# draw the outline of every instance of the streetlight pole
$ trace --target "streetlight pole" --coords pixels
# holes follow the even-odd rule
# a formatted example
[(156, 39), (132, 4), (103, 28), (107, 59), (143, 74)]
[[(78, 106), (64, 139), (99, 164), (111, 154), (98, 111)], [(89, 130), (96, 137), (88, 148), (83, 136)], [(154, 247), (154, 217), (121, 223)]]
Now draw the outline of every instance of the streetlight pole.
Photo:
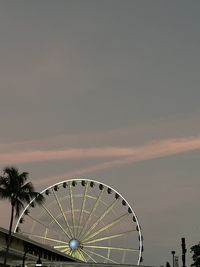
[(35, 266), (38, 267), (42, 267), (42, 262), (40, 257), (41, 257), (39, 253), (39, 256)]
[(185, 238), (183, 238), (185, 237), (181, 238), (182, 243), (181, 241), (182, 251), (182, 260), (183, 266), (181, 267), (186, 267), (185, 263), (186, 261), (186, 253), (187, 251), (185, 242)]
[(171, 251), (171, 252), (173, 259), (173, 267), (174, 267), (175, 263), (174, 265), (175, 262), (174, 260), (175, 252), (175, 251)]

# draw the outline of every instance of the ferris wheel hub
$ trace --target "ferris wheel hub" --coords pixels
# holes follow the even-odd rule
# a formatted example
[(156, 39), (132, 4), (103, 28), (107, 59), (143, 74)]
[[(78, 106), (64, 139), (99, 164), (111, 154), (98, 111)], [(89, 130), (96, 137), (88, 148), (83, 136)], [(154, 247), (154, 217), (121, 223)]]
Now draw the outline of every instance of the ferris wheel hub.
[(76, 239), (71, 239), (69, 242), (69, 246), (71, 250), (77, 250), (79, 248), (80, 244), (80, 242)]

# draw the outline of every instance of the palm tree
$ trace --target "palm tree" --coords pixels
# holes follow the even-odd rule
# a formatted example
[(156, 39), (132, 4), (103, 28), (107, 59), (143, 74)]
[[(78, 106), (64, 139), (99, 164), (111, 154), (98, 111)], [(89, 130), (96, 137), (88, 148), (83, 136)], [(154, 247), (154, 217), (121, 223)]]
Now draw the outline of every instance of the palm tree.
[(194, 263), (190, 265), (192, 266), (199, 267), (200, 265), (200, 241), (199, 244), (195, 245), (191, 247), (191, 252), (193, 253), (192, 258), (194, 262), (192, 262)]
[(13, 167), (5, 167), (3, 170), (3, 176), (0, 176), (0, 199), (6, 199), (10, 201), (11, 205), (11, 214), (7, 244), (4, 261), (4, 266), (6, 267), (7, 259), (10, 245), (11, 241), (12, 230), (14, 218), (19, 218), (20, 213), (23, 208), (24, 208), (25, 204), (28, 204), (34, 197), (36, 202), (36, 203), (41, 204), (44, 202), (44, 198), (40, 193), (36, 192), (32, 183), (30, 182), (26, 182), (28, 178), (28, 173), (26, 172), (19, 173), (18, 169), (17, 168), (12, 166)]

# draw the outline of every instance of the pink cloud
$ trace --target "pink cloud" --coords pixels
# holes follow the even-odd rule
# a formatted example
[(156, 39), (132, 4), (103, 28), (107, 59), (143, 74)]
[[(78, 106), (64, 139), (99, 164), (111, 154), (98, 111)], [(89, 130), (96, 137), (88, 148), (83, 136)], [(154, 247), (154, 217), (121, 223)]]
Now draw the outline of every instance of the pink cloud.
[[(122, 150), (118, 149), (114, 150), (113, 149), (109, 150), (108, 148), (105, 151), (108, 156), (108, 150), (110, 154), (111, 153), (115, 152), (118, 157), (123, 156), (123, 158), (115, 159), (116, 160), (111, 160), (84, 168), (75, 170), (58, 176), (61, 176), (65, 179), (71, 178), (91, 173), (97, 171), (102, 170), (113, 167), (118, 166), (129, 164), (137, 162), (169, 156), (195, 150), (200, 149), (200, 137), (189, 137), (191, 138), (172, 139), (157, 141), (135, 148), (131, 148), (127, 150), (126, 149)], [(52, 176), (54, 177), (48, 177), (47, 179), (43, 179), (38, 182), (37, 181), (37, 185), (44, 185), (48, 182), (49, 183), (58, 181), (58, 177)], [(124, 155), (126, 151), (128, 155)], [(100, 155), (103, 155), (102, 150)]]
[(55, 160), (73, 159), (94, 158), (126, 158), (126, 161), (130, 158), (135, 161), (158, 157), (186, 152), (200, 149), (200, 136), (194, 137), (174, 139), (169, 139), (158, 141), (151, 142), (144, 145), (132, 147), (115, 147), (87, 148), (69, 148), (61, 150), (34, 150), (18, 152), (0, 153), (0, 164), (15, 164), (35, 162), (39, 162)]

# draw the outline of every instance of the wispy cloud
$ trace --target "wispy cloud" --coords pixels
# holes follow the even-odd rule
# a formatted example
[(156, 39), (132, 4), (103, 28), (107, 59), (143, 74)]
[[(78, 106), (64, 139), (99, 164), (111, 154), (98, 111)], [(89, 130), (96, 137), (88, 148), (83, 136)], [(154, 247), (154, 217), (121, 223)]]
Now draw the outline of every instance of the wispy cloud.
[[(118, 166), (129, 164), (137, 162), (169, 156), (195, 150), (200, 149), (200, 137), (189, 137), (191, 138), (171, 139), (167, 140), (157, 141), (135, 148), (131, 148), (126, 151), (125, 149), (108, 150), (108, 148), (105, 151), (105, 155), (108, 155), (108, 151), (111, 153), (115, 152), (117, 156), (122, 158), (107, 161), (84, 168), (72, 171), (59, 175), (59, 179), (61, 177), (64, 179), (72, 178), (76, 176), (79, 176), (102, 170), (113, 167)], [(55, 176), (52, 176), (41, 180), (37, 182), (37, 186), (41, 186), (49, 183), (58, 181), (58, 176)], [(101, 157), (104, 154), (100, 153)], [(124, 154), (127, 152), (128, 156)], [(94, 151), (97, 152), (97, 150)]]
[(39, 162), (55, 160), (74, 159), (97, 158), (124, 158), (121, 160), (130, 161), (128, 160), (134, 161), (143, 160), (151, 158), (155, 158), (170, 155), (187, 152), (188, 151), (196, 150), (200, 149), (200, 136), (194, 137), (174, 139), (170, 139), (158, 141), (151, 142), (140, 146), (130, 147), (116, 147), (84, 148), (68, 148), (61, 150), (35, 150), (19, 152), (0, 153), (0, 164), (17, 164), (24, 163)]

